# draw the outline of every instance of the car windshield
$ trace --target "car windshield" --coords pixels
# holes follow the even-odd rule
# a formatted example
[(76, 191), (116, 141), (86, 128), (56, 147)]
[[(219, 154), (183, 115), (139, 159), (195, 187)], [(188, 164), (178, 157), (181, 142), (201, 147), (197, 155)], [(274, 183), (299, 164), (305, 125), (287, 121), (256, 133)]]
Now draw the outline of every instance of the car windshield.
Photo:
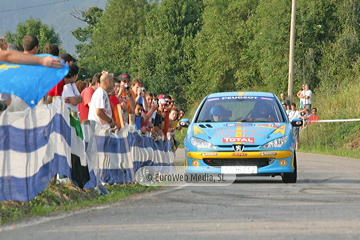
[(271, 97), (242, 96), (241, 96), (232, 96), (228, 97), (219, 97), (207, 98), (205, 102), (199, 112), (194, 122), (286, 122), (284, 112), (280, 110), (281, 105), (277, 102), (275, 98)]

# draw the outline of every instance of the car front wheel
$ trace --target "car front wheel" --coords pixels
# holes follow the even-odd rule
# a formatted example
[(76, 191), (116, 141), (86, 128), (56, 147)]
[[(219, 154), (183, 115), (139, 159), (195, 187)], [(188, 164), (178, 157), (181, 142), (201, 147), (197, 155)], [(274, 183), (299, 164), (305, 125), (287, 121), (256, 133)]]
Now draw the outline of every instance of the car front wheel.
[(296, 155), (294, 152), (294, 172), (290, 173), (284, 173), (281, 175), (283, 183), (296, 183), (297, 179), (297, 166)]

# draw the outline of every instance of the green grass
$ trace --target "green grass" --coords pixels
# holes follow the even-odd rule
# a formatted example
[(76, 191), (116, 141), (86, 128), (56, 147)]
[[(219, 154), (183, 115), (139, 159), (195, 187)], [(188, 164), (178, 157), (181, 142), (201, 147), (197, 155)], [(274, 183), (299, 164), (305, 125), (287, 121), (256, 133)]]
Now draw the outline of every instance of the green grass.
[[(311, 125), (300, 134), (300, 151), (350, 157), (355, 158), (359, 158), (360, 150), (360, 122), (336, 122), (332, 123), (318, 123)], [(360, 115), (360, 110), (358, 103), (360, 100), (360, 96), (358, 93), (360, 90), (360, 83), (354, 83), (353, 85), (345, 84), (330, 92), (319, 92), (314, 94), (313, 104), (312, 107), (316, 107), (321, 120), (342, 119), (357, 119)]]
[(8, 201), (0, 202), (0, 223), (2, 224), (18, 220), (29, 217), (33, 217), (42, 216), (50, 213), (57, 212), (69, 211), (84, 208), (89, 206), (113, 203), (130, 195), (138, 193), (150, 191), (158, 187), (149, 186), (144, 186), (137, 184), (126, 184), (106, 186), (109, 194), (105, 195), (100, 195), (93, 189), (86, 190), (85, 192), (69, 183), (70, 184), (54, 185), (50, 184), (49, 186), (31, 201), (24, 202), (16, 201)]

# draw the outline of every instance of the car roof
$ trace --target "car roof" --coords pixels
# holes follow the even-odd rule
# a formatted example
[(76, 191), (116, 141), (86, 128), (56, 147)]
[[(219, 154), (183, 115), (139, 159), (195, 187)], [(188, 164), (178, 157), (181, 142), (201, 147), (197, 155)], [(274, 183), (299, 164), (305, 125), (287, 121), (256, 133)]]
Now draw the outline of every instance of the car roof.
[(263, 92), (220, 92), (216, 93), (213, 93), (207, 96), (209, 97), (206, 98), (219, 97), (223, 97), (240, 96), (250, 96), (267, 97), (274, 97), (274, 95), (273, 93)]

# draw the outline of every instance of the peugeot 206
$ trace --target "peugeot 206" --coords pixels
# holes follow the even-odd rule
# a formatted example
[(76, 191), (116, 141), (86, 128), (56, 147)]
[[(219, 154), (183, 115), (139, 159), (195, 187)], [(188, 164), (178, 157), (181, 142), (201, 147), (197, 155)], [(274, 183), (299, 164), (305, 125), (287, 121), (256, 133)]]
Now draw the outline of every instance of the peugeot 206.
[(186, 173), (233, 174), (237, 176), (281, 176), (283, 183), (295, 183), (297, 179), (297, 167), (295, 141), (293, 134), (293, 129), (302, 125), (302, 119), (295, 119), (290, 122), (287, 116), (286, 112), (278, 98), (273, 93), (257, 92), (222, 92), (207, 95), (198, 107), (192, 120), (184, 119), (180, 121), (180, 126), (188, 128), (184, 141)]

